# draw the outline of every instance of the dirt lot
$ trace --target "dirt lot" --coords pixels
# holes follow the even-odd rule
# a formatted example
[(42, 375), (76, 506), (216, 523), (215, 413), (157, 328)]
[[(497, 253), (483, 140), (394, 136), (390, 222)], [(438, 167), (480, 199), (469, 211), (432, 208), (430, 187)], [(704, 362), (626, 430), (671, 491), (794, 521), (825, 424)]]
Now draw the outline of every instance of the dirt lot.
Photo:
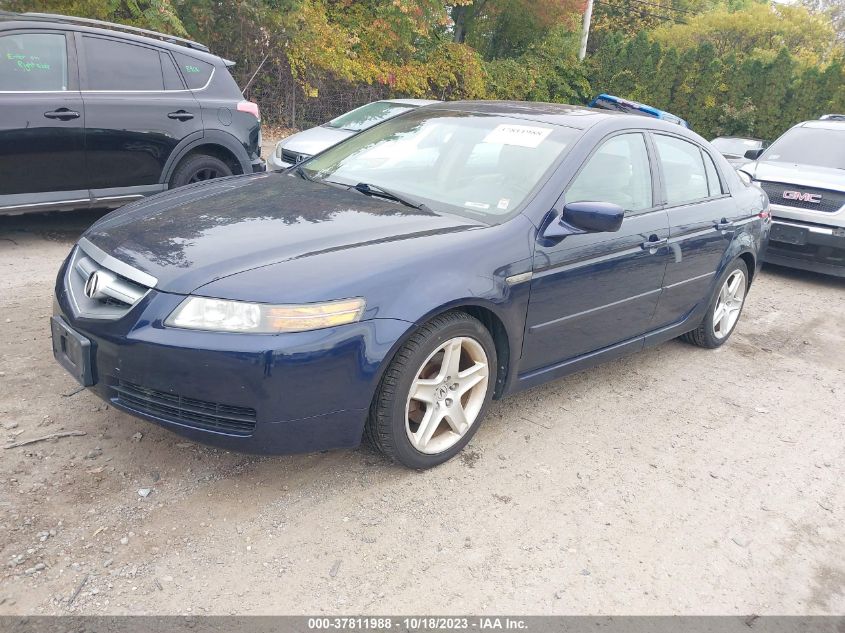
[(0, 445), (73, 429), (86, 434), (0, 451), (0, 613), (423, 613), (500, 612), (512, 613), (791, 614), (845, 613), (845, 281), (778, 269), (766, 270), (755, 283), (737, 333), (727, 346), (712, 353), (677, 342), (499, 401), (462, 458), (427, 473), (410, 472), (389, 464), (371, 450), (261, 459), (190, 444), (169, 432), (116, 411), (78, 386), (51, 358), (48, 323), (55, 271), (81, 231), (96, 214), (0, 218)]

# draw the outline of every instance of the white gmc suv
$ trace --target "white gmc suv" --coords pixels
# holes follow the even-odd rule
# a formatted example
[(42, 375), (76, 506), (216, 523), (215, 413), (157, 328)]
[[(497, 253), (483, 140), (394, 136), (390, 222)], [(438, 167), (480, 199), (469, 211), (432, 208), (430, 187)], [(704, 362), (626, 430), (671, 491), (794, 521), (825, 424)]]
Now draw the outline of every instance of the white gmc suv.
[(754, 149), (745, 156), (755, 160), (738, 168), (745, 173), (766, 192), (770, 200), (773, 223), (768, 248), (764, 257), (765, 262), (845, 277), (845, 116), (829, 115), (819, 120), (799, 123), (786, 132), (758, 156), (754, 156)]

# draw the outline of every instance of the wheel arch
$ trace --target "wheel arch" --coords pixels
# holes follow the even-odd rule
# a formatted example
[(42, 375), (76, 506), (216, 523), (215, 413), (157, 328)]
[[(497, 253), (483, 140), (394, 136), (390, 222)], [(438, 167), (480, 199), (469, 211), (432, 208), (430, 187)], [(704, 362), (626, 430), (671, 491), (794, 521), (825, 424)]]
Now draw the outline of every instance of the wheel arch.
[(160, 182), (165, 184), (169, 183), (178, 165), (190, 155), (205, 153), (219, 158), (228, 164), (232, 169), (234, 174), (246, 174), (251, 173), (249, 158), (242, 144), (235, 137), (227, 133), (213, 130), (197, 135), (193, 135), (183, 140), (171, 154), (163, 170)]
[(512, 347), (517, 344), (514, 337), (507, 327), (505, 320), (495, 304), (478, 299), (459, 299), (433, 309), (415, 321), (409, 322), (409, 326), (384, 357), (379, 370), (376, 384), (380, 383), (385, 372), (400, 349), (422, 325), (445, 313), (453, 311), (461, 311), (479, 320), (490, 333), (496, 347), (497, 362), (495, 387), (493, 397), (500, 398), (505, 392), (512, 374), (512, 359), (518, 357), (518, 353)]

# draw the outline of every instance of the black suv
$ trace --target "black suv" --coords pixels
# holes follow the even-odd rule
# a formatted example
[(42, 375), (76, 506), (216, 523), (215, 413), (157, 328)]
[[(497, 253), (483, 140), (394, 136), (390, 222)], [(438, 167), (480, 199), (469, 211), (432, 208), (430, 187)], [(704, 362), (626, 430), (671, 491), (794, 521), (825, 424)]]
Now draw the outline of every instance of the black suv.
[(232, 65), (196, 42), (154, 32), (100, 21), (45, 14), (0, 14), (0, 215), (31, 211), (113, 207), (184, 184), (235, 174), (250, 173), (266, 169), (260, 157), (260, 121), (257, 104), (246, 101), (227, 68)]

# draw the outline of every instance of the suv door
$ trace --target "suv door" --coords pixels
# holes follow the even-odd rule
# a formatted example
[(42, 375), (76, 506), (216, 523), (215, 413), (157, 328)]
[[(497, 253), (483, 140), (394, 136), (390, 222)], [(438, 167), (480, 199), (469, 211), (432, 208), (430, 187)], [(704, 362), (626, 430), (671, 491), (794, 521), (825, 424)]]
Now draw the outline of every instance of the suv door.
[(574, 234), (544, 245), (542, 241), (536, 245), (530, 300), (527, 317), (522, 369), (530, 371), (554, 365), (626, 341), (636, 348), (642, 346), (641, 336), (649, 331), (670, 253), (665, 246), (669, 233), (666, 213), (657, 206), (654, 195), (657, 188), (644, 133), (626, 131), (603, 141), (584, 164), (557, 205), (560, 210), (565, 202), (598, 201), (615, 203), (627, 210), (622, 225), (618, 232)]
[(191, 91), (187, 90), (168, 50), (110, 37), (90, 34), (78, 34), (83, 95), (86, 111), (87, 180), (95, 199), (138, 197), (166, 189), (162, 175), (165, 164), (177, 145), (188, 136), (201, 136), (203, 128), (199, 106)]
[(0, 31), (0, 211), (36, 209), (40, 207), (86, 206), (89, 198), (84, 171), (84, 110), (78, 87), (78, 78), (74, 41), (60, 31), (50, 30), (40, 31)]
[(734, 234), (738, 213), (737, 207), (708, 152), (698, 145), (686, 139), (662, 133), (652, 133), (663, 186), (662, 190), (670, 223), (670, 245), (673, 255), (666, 272), (664, 287), (655, 316), (655, 327), (667, 326), (684, 320), (700, 302), (710, 299), (712, 283)]

